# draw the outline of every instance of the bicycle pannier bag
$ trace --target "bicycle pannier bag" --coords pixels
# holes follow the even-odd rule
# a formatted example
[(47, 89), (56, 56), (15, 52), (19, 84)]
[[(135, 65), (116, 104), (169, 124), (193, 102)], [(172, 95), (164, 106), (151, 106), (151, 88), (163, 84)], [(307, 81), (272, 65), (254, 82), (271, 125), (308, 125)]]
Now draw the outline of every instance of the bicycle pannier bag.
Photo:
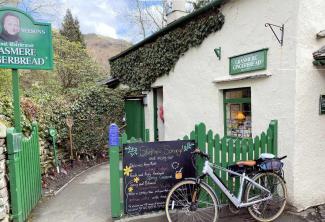
[(264, 159), (260, 164), (259, 166), (261, 170), (268, 171), (278, 171), (282, 169), (283, 165), (283, 164), (280, 160), (276, 159)]

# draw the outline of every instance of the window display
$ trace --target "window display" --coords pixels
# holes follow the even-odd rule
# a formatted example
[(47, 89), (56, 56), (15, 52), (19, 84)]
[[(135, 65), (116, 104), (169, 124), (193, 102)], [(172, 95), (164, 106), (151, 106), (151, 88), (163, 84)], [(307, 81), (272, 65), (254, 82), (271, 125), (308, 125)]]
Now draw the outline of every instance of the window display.
[(225, 97), (224, 102), (225, 110), (225, 128), (226, 136), (244, 138), (248, 138), (252, 137), (251, 124), (251, 111), (250, 92), (250, 88), (245, 88), (241, 89), (226, 90), (224, 95)]

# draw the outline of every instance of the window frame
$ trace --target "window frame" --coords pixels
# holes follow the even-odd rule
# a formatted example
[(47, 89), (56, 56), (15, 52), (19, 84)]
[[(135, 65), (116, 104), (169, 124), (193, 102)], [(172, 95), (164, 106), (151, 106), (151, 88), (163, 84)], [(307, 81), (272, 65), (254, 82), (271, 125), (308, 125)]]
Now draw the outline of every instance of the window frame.
[[(226, 105), (230, 103), (234, 103), (239, 104), (247, 103), (251, 104), (251, 87), (244, 87), (240, 88), (235, 88), (227, 89), (223, 90), (223, 102), (224, 120), (224, 136), (228, 138), (239, 139), (244, 139), (253, 138), (251, 137), (246, 137), (242, 138), (240, 137), (227, 135), (227, 112)], [(250, 97), (236, 98), (230, 99), (226, 99), (226, 93), (231, 91), (242, 90), (246, 90), (244, 89), (249, 89), (250, 91)], [(251, 119), (252, 117), (252, 105), (251, 107)], [(251, 128), (252, 130), (252, 125)]]

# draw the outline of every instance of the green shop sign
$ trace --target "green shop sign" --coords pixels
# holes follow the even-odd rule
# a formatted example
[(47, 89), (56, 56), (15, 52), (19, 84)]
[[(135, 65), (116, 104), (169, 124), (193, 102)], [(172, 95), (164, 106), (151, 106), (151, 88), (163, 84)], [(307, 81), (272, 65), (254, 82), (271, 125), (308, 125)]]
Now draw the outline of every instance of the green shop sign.
[(267, 53), (268, 49), (264, 49), (260, 50), (244, 54), (236, 56), (230, 57), (230, 65), (229, 63), (230, 74), (232, 75), (249, 72), (258, 70), (262, 70), (266, 69), (267, 65)]
[(21, 11), (15, 8), (0, 8), (0, 19), (1, 23), (0, 28), (0, 68), (21, 69), (25, 69), (48, 70), (53, 68), (53, 56), (52, 41), (51, 24), (45, 23), (35, 22), (32, 17)]

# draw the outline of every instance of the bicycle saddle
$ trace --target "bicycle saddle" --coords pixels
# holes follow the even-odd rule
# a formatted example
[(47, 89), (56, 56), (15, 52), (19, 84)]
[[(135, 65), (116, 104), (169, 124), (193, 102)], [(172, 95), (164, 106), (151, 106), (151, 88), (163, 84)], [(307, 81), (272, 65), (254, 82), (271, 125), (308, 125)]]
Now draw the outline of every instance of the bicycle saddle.
[(240, 161), (236, 163), (238, 166), (255, 166), (256, 165), (256, 161), (252, 160), (247, 160), (249, 161)]

